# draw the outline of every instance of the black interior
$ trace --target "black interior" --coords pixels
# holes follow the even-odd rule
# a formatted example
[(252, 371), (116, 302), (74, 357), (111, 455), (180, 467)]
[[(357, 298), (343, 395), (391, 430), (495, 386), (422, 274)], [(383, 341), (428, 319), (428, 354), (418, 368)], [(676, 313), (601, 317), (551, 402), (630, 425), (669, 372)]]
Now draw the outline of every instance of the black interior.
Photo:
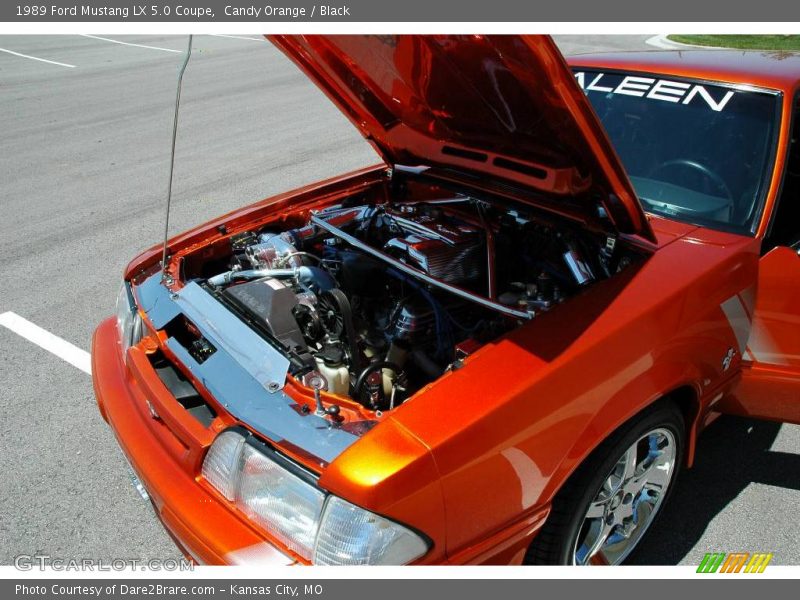
[[(688, 95), (682, 100), (668, 101), (616, 93), (587, 90), (588, 96), (648, 211), (697, 224), (746, 232), (754, 226), (759, 206), (768, 185), (776, 133), (779, 96), (768, 93), (734, 90), (723, 85), (683, 80), (687, 90), (699, 85), (718, 103), (731, 94), (721, 110), (715, 110), (700, 94)], [(609, 91), (623, 78), (621, 73), (606, 73), (602, 81)], [(658, 189), (655, 199), (647, 196)]]
[(790, 246), (800, 251), (800, 95), (796, 100), (793, 118), (792, 135), (783, 182), (776, 209), (773, 214), (770, 231), (764, 246), (764, 252), (778, 246)]

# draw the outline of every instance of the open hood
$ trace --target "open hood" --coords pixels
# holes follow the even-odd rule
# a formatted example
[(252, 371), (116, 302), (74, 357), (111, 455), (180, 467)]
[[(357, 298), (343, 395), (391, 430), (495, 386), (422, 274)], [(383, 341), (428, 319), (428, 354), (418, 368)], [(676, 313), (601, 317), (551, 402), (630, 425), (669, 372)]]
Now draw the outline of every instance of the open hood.
[(606, 228), (655, 239), (629, 180), (590, 105), (553, 41), (547, 36), (514, 36), (327, 35), (323, 36), (270, 36), (270, 40), (291, 58), (336, 103), (390, 165), (426, 166), (465, 173), (545, 192), (549, 202), (558, 201), (567, 212), (577, 212), (588, 221), (597, 223), (599, 205), (606, 209)]

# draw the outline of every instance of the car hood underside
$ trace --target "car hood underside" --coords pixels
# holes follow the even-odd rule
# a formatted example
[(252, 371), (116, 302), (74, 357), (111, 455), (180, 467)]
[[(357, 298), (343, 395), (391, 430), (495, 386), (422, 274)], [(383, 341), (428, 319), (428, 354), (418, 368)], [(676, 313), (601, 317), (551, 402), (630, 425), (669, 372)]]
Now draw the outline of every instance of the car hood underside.
[(270, 36), (271, 41), (284, 51), (336, 104), (391, 165), (424, 166), (466, 173), (546, 193), (571, 212), (579, 212), (588, 221), (597, 221), (598, 206), (603, 206), (614, 230), (654, 240), (646, 218), (624, 170), (593, 111), (554, 42), (547, 36), (509, 36), (329, 35), (323, 36)]

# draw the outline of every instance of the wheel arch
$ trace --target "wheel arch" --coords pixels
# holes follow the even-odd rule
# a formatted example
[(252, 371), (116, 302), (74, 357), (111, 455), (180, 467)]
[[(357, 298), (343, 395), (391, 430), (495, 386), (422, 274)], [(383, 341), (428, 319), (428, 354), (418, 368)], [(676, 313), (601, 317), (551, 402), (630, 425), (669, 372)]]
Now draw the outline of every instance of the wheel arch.
[[(562, 462), (560, 476), (551, 478), (551, 482), (556, 484), (549, 487), (543, 495), (549, 503), (558, 492), (575, 474), (582, 465), (608, 440), (620, 432), (643, 412), (660, 402), (671, 402), (677, 406), (684, 420), (685, 449), (684, 456), (684, 465), (688, 468), (693, 465), (697, 437), (700, 429), (701, 404), (697, 385), (687, 382), (673, 385), (668, 391), (660, 393), (644, 403), (639, 404), (619, 422), (608, 428), (604, 428), (604, 434), (592, 436), (594, 443), (590, 446), (581, 447), (576, 443)], [(597, 422), (594, 418), (586, 427), (585, 433), (598, 426)], [(582, 439), (589, 439), (591, 436), (585, 435)]]
[[(692, 434), (692, 424), (697, 420), (695, 415), (697, 403), (694, 388), (690, 385), (678, 387), (647, 403), (602, 439), (574, 467), (568, 476), (564, 477), (550, 500), (548, 517), (543, 526), (531, 539), (523, 561), (528, 564), (563, 564), (559, 562), (550, 563), (554, 556), (566, 549), (558, 540), (571, 539), (567, 533), (574, 530), (575, 509), (583, 506), (586, 491), (594, 491), (595, 479), (600, 474), (607, 473), (608, 464), (613, 465), (618, 460), (620, 448), (627, 448), (635, 436), (667, 417), (678, 431), (682, 430), (677, 419), (679, 414), (682, 419), (684, 443), (682, 449), (683, 457), (676, 467), (686, 463), (689, 445)], [(674, 482), (667, 494), (675, 488)]]
[(683, 416), (685, 428), (685, 439), (686, 443), (685, 454), (685, 465), (688, 469), (693, 465), (696, 446), (696, 440), (699, 432), (700, 418), (700, 410), (701, 406), (699, 396), (694, 386), (685, 384), (663, 395), (656, 401), (663, 400), (668, 400), (674, 402), (680, 410)]

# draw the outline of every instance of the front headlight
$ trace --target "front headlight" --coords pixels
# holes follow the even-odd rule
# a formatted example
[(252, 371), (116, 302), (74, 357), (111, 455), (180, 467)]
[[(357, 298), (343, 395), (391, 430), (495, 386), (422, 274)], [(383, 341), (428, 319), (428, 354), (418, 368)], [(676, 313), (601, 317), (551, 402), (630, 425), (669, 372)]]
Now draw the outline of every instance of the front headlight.
[(242, 451), (242, 472), (236, 502), (238, 507), (259, 526), (285, 543), (288, 548), (307, 559), (311, 558), (315, 535), (326, 496), (321, 490), (297, 477), (251, 446), (245, 445)]
[(414, 532), (396, 523), (349, 503), (335, 496), (331, 496), (328, 500), (316, 540), (313, 558), (314, 565), (399, 565), (406, 564), (424, 555), (428, 548), (426, 542)]
[(207, 453), (202, 468), (202, 477), (261, 528), (278, 539), (294, 552), (316, 564), (329, 565), (387, 565), (406, 564), (423, 555), (428, 549), (427, 543), (418, 535), (407, 528), (325, 492), (312, 483), (311, 477), (303, 472), (294, 473), (279, 455), (269, 456), (248, 443), (238, 432), (228, 430), (218, 436)]
[(117, 296), (116, 307), (116, 316), (118, 329), (120, 337), (122, 354), (125, 356), (128, 348), (133, 345), (139, 342), (143, 333), (142, 321), (135, 304), (129, 284), (124, 281)]

